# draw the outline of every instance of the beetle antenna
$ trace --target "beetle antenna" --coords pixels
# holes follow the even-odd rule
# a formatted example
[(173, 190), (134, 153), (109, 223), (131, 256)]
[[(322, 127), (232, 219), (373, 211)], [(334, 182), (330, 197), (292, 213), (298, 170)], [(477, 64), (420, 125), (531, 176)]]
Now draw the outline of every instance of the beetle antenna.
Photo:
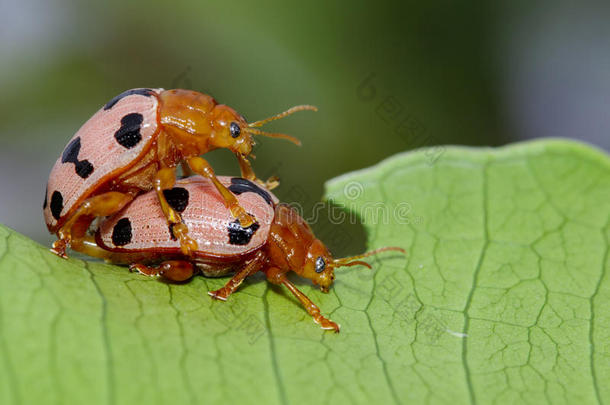
[(332, 263), (333, 267), (347, 267), (357, 265), (359, 264), (364, 265), (369, 268), (373, 268), (369, 264), (363, 261), (357, 260), (367, 257), (375, 255), (382, 252), (389, 251), (398, 251), (404, 254), (406, 254), (405, 250), (399, 247), (383, 247), (375, 250), (370, 251), (363, 254), (339, 259), (334, 259)]
[(342, 264), (335, 265), (334, 267), (349, 267), (358, 265), (362, 265), (367, 267), (372, 270), (372, 266), (368, 263), (364, 261), (356, 260), (354, 261)]
[(249, 128), (259, 127), (269, 122), (280, 119), (299, 111), (309, 110), (314, 111), (318, 111), (317, 107), (310, 105), (300, 105), (290, 108), (283, 112), (268, 118), (248, 124)]
[(258, 135), (265, 136), (275, 138), (284, 139), (288, 140), (292, 142), (298, 146), (301, 146), (301, 141), (294, 137), (286, 134), (280, 133), (271, 133), (257, 129), (251, 128), (247, 128), (243, 131), (256, 135)]

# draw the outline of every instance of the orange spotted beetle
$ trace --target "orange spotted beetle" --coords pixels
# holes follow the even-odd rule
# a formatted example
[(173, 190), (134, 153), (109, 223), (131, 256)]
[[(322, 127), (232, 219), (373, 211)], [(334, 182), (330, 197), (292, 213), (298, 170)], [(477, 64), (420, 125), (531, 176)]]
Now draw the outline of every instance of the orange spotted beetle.
[(211, 96), (190, 90), (170, 90), (141, 88), (129, 90), (113, 98), (89, 119), (72, 138), (55, 164), (49, 178), (43, 206), (44, 217), (49, 231), (59, 237), (53, 244), (52, 252), (66, 258), (66, 249), (71, 246), (76, 249), (82, 244), (89, 226), (95, 218), (109, 216), (121, 210), (140, 193), (154, 189), (163, 213), (184, 254), (189, 255), (198, 249), (197, 242), (188, 235), (188, 229), (177, 210), (169, 204), (164, 192), (173, 188), (176, 180), (175, 171), (178, 164), (185, 164), (192, 171), (209, 179), (215, 186), (233, 217), (246, 227), (253, 224), (253, 219), (239, 203), (233, 194), (217, 179), (213, 170), (201, 155), (218, 148), (227, 148), (236, 155), (243, 177), (271, 189), (278, 185), (276, 178), (263, 182), (256, 177), (248, 159), (254, 143), (252, 134), (287, 139), (299, 145), (298, 140), (288, 135), (264, 132), (257, 128), (264, 124), (302, 110), (316, 110), (314, 106), (304, 105), (294, 107), (282, 113), (260, 121), (249, 123), (231, 107), (217, 103)]

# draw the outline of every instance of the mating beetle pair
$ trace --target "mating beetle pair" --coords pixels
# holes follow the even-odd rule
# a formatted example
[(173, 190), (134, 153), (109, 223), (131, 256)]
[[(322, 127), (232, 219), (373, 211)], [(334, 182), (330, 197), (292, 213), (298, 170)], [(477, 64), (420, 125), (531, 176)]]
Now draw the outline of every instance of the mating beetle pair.
[(239, 204), (232, 193), (218, 181), (212, 168), (201, 155), (218, 148), (227, 148), (236, 154), (243, 178), (265, 185), (271, 189), (279, 184), (274, 178), (264, 183), (256, 177), (247, 158), (254, 144), (252, 134), (287, 139), (299, 144), (295, 138), (282, 134), (268, 133), (255, 128), (301, 110), (317, 110), (312, 105), (297, 106), (270, 118), (248, 124), (245, 119), (229, 106), (219, 104), (210, 96), (189, 90), (131, 89), (113, 98), (87, 121), (73, 137), (52, 169), (47, 187), (43, 209), (48, 230), (59, 237), (53, 245), (53, 252), (65, 258), (67, 246), (79, 247), (93, 218), (115, 214), (141, 193), (154, 189), (166, 219), (180, 243), (182, 251), (187, 254), (197, 249), (197, 244), (188, 234), (188, 230), (177, 211), (169, 205), (163, 191), (173, 188), (175, 181), (175, 171), (178, 164), (182, 163), (195, 173), (210, 179), (221, 194), (227, 207), (243, 226), (250, 226), (254, 221)]
[[(64, 258), (68, 248), (113, 262), (131, 264), (130, 268), (150, 276), (160, 276), (173, 281), (183, 281), (200, 272), (207, 276), (221, 276), (235, 270), (234, 275), (223, 288), (209, 293), (213, 298), (224, 300), (251, 274), (263, 271), (270, 282), (287, 286), (322, 329), (340, 330), (338, 325), (321, 315), (319, 308), (287, 279), (286, 274), (291, 271), (311, 280), (327, 293), (334, 279), (334, 268), (368, 263), (357, 260), (387, 250), (405, 251), (391, 246), (344, 259), (333, 259), (325, 245), (313, 235), (311, 228), (295, 211), (279, 202), (269, 191), (279, 184), (277, 179), (262, 181), (256, 177), (247, 158), (254, 144), (252, 134), (288, 139), (299, 145), (298, 140), (287, 135), (260, 131), (257, 127), (301, 110), (316, 110), (310, 105), (297, 106), (267, 119), (249, 124), (230, 107), (218, 104), (212, 97), (189, 90), (132, 89), (114, 98), (85, 123), (68, 144), (52, 170), (47, 187), (43, 209), (47, 227), (59, 237), (51, 251)], [(211, 167), (200, 155), (217, 148), (227, 148), (236, 154), (241, 171), (242, 178), (216, 177)], [(179, 163), (198, 175), (176, 181), (175, 170)], [(101, 220), (92, 237), (88, 231), (96, 217)]]

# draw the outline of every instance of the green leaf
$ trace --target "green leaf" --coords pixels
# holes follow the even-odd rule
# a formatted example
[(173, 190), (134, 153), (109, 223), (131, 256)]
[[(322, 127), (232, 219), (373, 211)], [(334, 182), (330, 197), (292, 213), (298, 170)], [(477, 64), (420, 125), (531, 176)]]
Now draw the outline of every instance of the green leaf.
[(398, 155), (371, 168), (344, 176), (327, 183), (327, 198), (362, 218), (370, 248), (396, 244), (408, 250), (407, 258), (389, 252), (372, 260), (374, 272), (362, 267), (339, 269), (331, 294), (323, 294), (303, 282), (299, 287), (342, 327), (340, 335), (321, 331), (290, 295), (255, 276), (225, 303), (212, 301), (205, 292), (220, 287), (226, 280), (197, 277), (188, 284), (168, 284), (127, 272), (126, 268), (75, 259), (62, 260), (49, 253), (47, 248), (0, 226), (0, 403), (90, 404), (175, 403), (403, 403), (610, 402), (610, 364), (610, 294), (608, 242), (610, 238), (610, 160), (601, 152), (580, 144), (563, 141), (541, 141), (497, 149), (439, 148)]

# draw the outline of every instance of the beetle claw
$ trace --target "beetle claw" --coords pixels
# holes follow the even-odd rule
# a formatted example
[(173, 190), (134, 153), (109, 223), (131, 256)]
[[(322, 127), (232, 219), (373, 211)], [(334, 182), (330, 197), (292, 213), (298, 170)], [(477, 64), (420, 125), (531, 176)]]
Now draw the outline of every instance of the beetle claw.
[(56, 255), (64, 259), (68, 259), (68, 255), (66, 254), (66, 250), (69, 244), (69, 243), (62, 239), (61, 239), (54, 242), (50, 251), (51, 252)]
[(221, 288), (221, 289), (213, 291), (208, 291), (208, 295), (210, 295), (212, 299), (223, 301), (227, 301), (227, 297), (225, 293), (224, 288)]
[(238, 221), (239, 219), (240, 225), (244, 228), (246, 228), (250, 226), (255, 222), (254, 218), (250, 215), (244, 212), (238, 215), (237, 214)]
[(314, 319), (314, 321), (320, 325), (321, 329), (326, 330), (334, 330), (335, 334), (340, 332), (340, 325), (330, 320), (323, 317), (319, 318), (321, 319)]
[(194, 252), (198, 250), (198, 245), (196, 241), (188, 236), (189, 235), (184, 235), (184, 236), (180, 238), (181, 250), (184, 255), (191, 256)]
[(257, 179), (256, 180), (257, 183), (262, 186), (268, 190), (272, 190), (278, 187), (280, 184), (279, 178), (277, 176), (273, 176), (264, 181)]
[(175, 236), (179, 239), (180, 243), (181, 252), (186, 256), (190, 256), (198, 250), (198, 245), (197, 241), (192, 238), (188, 235), (188, 229), (185, 224), (179, 223), (171, 226), (172, 231)]

